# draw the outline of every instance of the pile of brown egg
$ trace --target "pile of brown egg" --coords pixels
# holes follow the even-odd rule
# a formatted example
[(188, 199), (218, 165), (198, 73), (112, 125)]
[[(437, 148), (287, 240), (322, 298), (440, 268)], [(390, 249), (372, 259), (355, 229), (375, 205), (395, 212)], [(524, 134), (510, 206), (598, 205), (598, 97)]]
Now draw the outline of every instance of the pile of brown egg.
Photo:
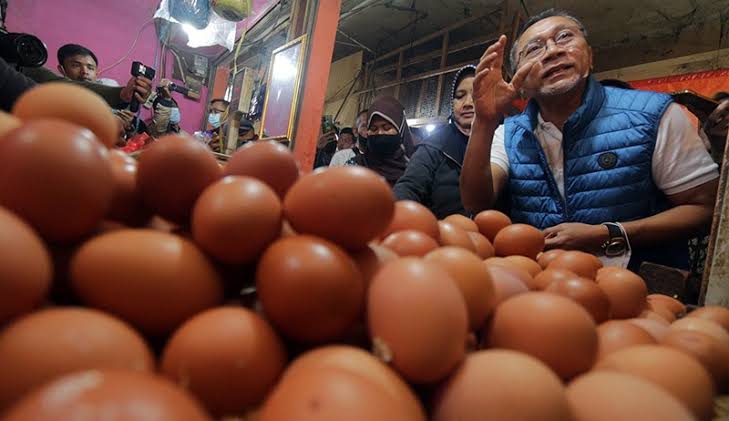
[(186, 137), (161, 137), (135, 160), (109, 148), (116, 136), (116, 121), (100, 99), (75, 86), (49, 84), (33, 89), (18, 101), (11, 114), (0, 114), (0, 417), (8, 421), (43, 420), (202, 420), (229, 417), (266, 421), (417, 420), (711, 420), (714, 400), (729, 387), (729, 309), (711, 306), (686, 314), (685, 306), (669, 296), (649, 295), (642, 278), (624, 269), (603, 267), (596, 257), (579, 251), (544, 250), (544, 236), (534, 227), (512, 223), (506, 215), (488, 210), (471, 219), (456, 214), (439, 222), (429, 210), (416, 202), (396, 201), (387, 183), (374, 173), (361, 167), (330, 168), (301, 175), (291, 152), (277, 143), (257, 142), (240, 149), (222, 166), (203, 144)]

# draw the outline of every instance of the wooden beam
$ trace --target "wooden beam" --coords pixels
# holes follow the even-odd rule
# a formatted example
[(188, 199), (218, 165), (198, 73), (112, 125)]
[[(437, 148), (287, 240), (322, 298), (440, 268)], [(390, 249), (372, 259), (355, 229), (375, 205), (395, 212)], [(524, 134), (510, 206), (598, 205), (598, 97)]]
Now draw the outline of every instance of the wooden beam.
[[(436, 95), (435, 101), (435, 105), (436, 115), (440, 115), (440, 106), (442, 98), (442, 94), (444, 79), (444, 74), (438, 75)], [(444, 68), (447, 63), (448, 52), (449, 36), (448, 32), (444, 34), (442, 46), (441, 51), (441, 58), (440, 63), (439, 70)]]
[(470, 17), (461, 20), (455, 23), (443, 28), (404, 46), (400, 47), (374, 59), (374, 62), (378, 62), (394, 56), (401, 52), (426, 42), (444, 35), (446, 33), (461, 27), (484, 17), (500, 11), (501, 7), (500, 6), (485, 12), (476, 14)]
[(608, 78), (613, 78), (627, 81), (631, 81), (703, 71), (714, 70), (729, 67), (729, 48), (725, 48), (717, 50), (643, 64), (600, 72), (594, 75), (598, 80)]
[[(465, 65), (472, 64), (472, 60), (451, 65), (444, 68), (421, 73), (401, 80), (400, 82), (396, 81), (384, 84), (377, 87), (378, 90), (396, 86), (402, 84), (437, 76), (443, 74), (450, 73), (456, 71)], [(354, 93), (353, 95), (359, 95), (373, 91), (376, 89), (364, 89)]]
[[(404, 50), (403, 50), (399, 52), (398, 60), (398, 64), (396, 70), (396, 81), (400, 82), (402, 79), (402, 72), (403, 66), (402, 66), (404, 59)], [(394, 97), (398, 99), (400, 99), (400, 91), (401, 83), (399, 83), (395, 86)]]
[(421, 114), (423, 102), (423, 99), (426, 93), (426, 89), (427, 81), (423, 81), (421, 84), (417, 102), (416, 111), (416, 116), (422, 115)]
[(292, 4), (289, 28), (288, 27), (287, 41), (290, 41), (299, 37), (305, 32), (306, 4), (306, 0), (295, 0)]

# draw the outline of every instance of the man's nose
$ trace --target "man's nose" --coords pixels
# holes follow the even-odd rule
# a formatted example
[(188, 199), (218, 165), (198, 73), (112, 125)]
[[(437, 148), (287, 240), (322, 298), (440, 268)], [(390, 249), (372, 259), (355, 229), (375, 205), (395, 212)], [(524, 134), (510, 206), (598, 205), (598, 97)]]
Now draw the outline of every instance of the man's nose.
[(548, 61), (554, 58), (561, 56), (564, 52), (561, 46), (557, 45), (558, 44), (551, 39), (548, 39), (545, 45), (545, 49), (542, 60), (544, 61)]

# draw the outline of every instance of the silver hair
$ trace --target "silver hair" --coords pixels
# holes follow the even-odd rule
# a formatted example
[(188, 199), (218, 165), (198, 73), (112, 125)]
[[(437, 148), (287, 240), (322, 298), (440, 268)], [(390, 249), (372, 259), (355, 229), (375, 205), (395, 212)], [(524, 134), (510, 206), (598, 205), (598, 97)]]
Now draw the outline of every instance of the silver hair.
[(570, 12), (562, 9), (551, 8), (529, 18), (518, 32), (516, 37), (513, 41), (509, 56), (509, 70), (512, 76), (516, 73), (517, 57), (518, 52), (517, 49), (518, 41), (527, 29), (540, 21), (552, 17), (565, 17), (575, 22), (585, 38), (587, 40), (588, 34), (582, 22)]

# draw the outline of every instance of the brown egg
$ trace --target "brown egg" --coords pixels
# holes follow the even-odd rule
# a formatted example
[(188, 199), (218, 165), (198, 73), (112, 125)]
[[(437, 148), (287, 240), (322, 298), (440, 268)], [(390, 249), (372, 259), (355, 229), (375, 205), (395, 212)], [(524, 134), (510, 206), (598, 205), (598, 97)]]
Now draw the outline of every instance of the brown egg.
[(315, 371), (305, 370), (286, 375), (283, 381), (277, 385), (262, 407), (258, 421), (281, 421), (285, 420), (308, 421), (364, 421), (381, 420), (426, 421), (421, 411), (413, 413), (411, 407), (396, 399), (379, 385), (367, 377), (347, 370), (326, 367)]
[(468, 326), (468, 313), (463, 297), (455, 281), (447, 272), (434, 263), (410, 257), (391, 262), (381, 269), (372, 281), (368, 295), (368, 325), (376, 354), (408, 380), (417, 383), (431, 383), (443, 379), (464, 357)]
[(26, 393), (58, 376), (75, 371), (89, 369), (114, 368), (153, 372), (155, 364), (153, 355), (141, 336), (120, 320), (95, 310), (69, 307), (42, 310), (16, 320), (0, 332), (0, 369), (3, 379), (0, 383), (0, 412)]
[(573, 279), (580, 278), (577, 274), (566, 269), (556, 268), (551, 268), (544, 270), (534, 277), (534, 282), (535, 290), (543, 290), (547, 288), (550, 284), (557, 281)]
[(697, 309), (687, 314), (687, 317), (692, 317), (706, 319), (713, 321), (719, 324), (729, 333), (729, 309), (719, 306), (705, 306)]
[(678, 400), (661, 388), (638, 377), (619, 373), (603, 371), (593, 371), (577, 378), (568, 385), (566, 393), (573, 415), (577, 420), (584, 421), (650, 420), (671, 421), (694, 421), (694, 417), (688, 409)]
[(383, 233), (383, 237), (395, 232), (407, 230), (415, 230), (424, 233), (438, 242), (440, 236), (437, 219), (429, 209), (417, 202), (410, 200), (400, 200), (395, 203), (395, 208), (393, 217), (389, 225)]
[(476, 253), (483, 259), (487, 259), (494, 256), (495, 250), (492, 244), (486, 237), (481, 234), (477, 232), (471, 232), (467, 232), (476, 249)]
[(633, 318), (631, 319), (624, 320), (635, 325), (643, 329), (651, 335), (656, 341), (660, 343), (665, 336), (669, 333), (669, 324), (665, 320), (659, 321), (649, 319), (641, 318)]
[(569, 299), (555, 294), (543, 292), (527, 292), (513, 297), (500, 304), (494, 312), (491, 327), (487, 341), (489, 348), (506, 348), (527, 353), (539, 359), (551, 368), (563, 379), (569, 379), (590, 369), (596, 357), (598, 348), (598, 339), (595, 324), (589, 313), (580, 305)]
[(439, 228), (440, 243), (444, 246), (451, 246), (460, 247), (475, 253), (476, 251), (476, 246), (468, 234), (468, 232), (457, 226), (449, 222), (440, 221), (438, 222)]
[(25, 122), (38, 119), (60, 119), (91, 130), (102, 143), (110, 148), (114, 146), (119, 138), (118, 123), (106, 102), (99, 96), (88, 89), (70, 83), (43, 83), (26, 92), (15, 102), (12, 113)]
[(43, 242), (32, 228), (10, 211), (0, 207), (0, 274), (0, 327), (13, 318), (28, 312), (39, 306), (44, 300), (49, 291), (53, 272), (51, 257)]
[(74, 289), (85, 303), (117, 315), (146, 333), (153, 335), (162, 335), (170, 332), (194, 314), (221, 303), (223, 296), (221, 280), (212, 263), (192, 242), (175, 235), (146, 229), (129, 229), (115, 231), (100, 235), (84, 243), (72, 259), (70, 273)]
[(519, 255), (528, 257), (534, 261), (537, 255), (544, 249), (544, 237), (541, 231), (529, 225), (523, 224), (514, 224), (500, 230), (496, 236), (493, 242), (497, 256), (502, 256)]
[(634, 318), (642, 312), (646, 303), (647, 289), (644, 280), (634, 273), (626, 269), (612, 267), (599, 269), (595, 280), (598, 285), (608, 296), (611, 306), (611, 318), (620, 319)]
[(294, 156), (288, 148), (275, 141), (261, 141), (257, 142), (250, 142), (237, 150), (228, 161), (224, 169), (224, 175), (246, 176), (255, 178), (265, 183), (274, 190), (282, 201), (290, 187), (295, 183), (299, 176), (299, 170)]
[(479, 232), (478, 226), (474, 221), (467, 217), (463, 215), (459, 214), (453, 214), (443, 219), (444, 222), (448, 222), (455, 225), (468, 232)]
[(700, 331), (678, 330), (671, 330), (663, 339), (661, 344), (678, 350), (684, 352), (699, 361), (713, 378), (716, 389), (719, 393), (726, 392), (729, 385), (729, 346), (720, 342), (714, 338)]
[(438, 243), (429, 236), (420, 231), (409, 230), (395, 232), (388, 235), (381, 243), (381, 245), (391, 250), (401, 257), (410, 256), (414, 256), (421, 257), (438, 248)]
[(493, 264), (489, 265), (485, 265), (492, 281), (494, 291), (493, 304), (494, 308), (512, 296), (528, 292), (529, 288), (525, 282), (523, 276), (509, 267), (497, 264)]
[(597, 274), (598, 269), (602, 268), (602, 263), (598, 258), (591, 254), (579, 251), (565, 251), (558, 255), (548, 266), (549, 269), (555, 268), (566, 269), (571, 271), (582, 277), (592, 280), (594, 280)]
[(478, 256), (462, 248), (445, 246), (425, 255), (425, 260), (436, 264), (446, 271), (455, 281), (463, 296), (468, 311), (469, 323), (471, 330), (476, 330), (481, 327), (488, 315), (493, 309), (494, 289), (489, 271)]
[(729, 334), (717, 323), (707, 319), (695, 318), (686, 318), (680, 319), (672, 323), (670, 329), (673, 330), (683, 330), (698, 331), (706, 334), (712, 337), (718, 341), (723, 345), (729, 347)]
[(351, 255), (353, 258), (363, 276), (363, 280), (366, 288), (367, 289), (374, 275), (386, 264), (399, 258), (397, 254), (388, 248), (378, 245), (370, 244), (368, 247), (357, 252)]
[(674, 298), (667, 295), (659, 294), (650, 294), (646, 297), (649, 305), (652, 303), (661, 304), (670, 310), (676, 318), (683, 317), (686, 313), (686, 309), (685, 305), (678, 300)]
[(565, 250), (557, 249), (553, 249), (540, 253), (537, 257), (537, 261), (542, 268), (542, 269), (546, 269), (550, 263), (560, 255), (565, 252)]
[(277, 194), (268, 185), (252, 177), (228, 176), (207, 187), (200, 195), (193, 209), (192, 218), (192, 233), (196, 243), (214, 258), (226, 263), (251, 263), (275, 240), (280, 236), (282, 224), (282, 206)]
[(21, 126), (22, 122), (16, 117), (10, 114), (0, 111), (0, 138), (6, 133)]
[(114, 182), (111, 206), (106, 216), (111, 220), (120, 222), (127, 225), (134, 226), (142, 225), (148, 221), (152, 215), (150, 211), (144, 207), (141, 195), (137, 186), (137, 161), (119, 150), (112, 150), (110, 153), (110, 165)]
[(529, 273), (531, 277), (537, 276), (542, 270), (541, 266), (535, 261), (531, 259), (524, 256), (516, 255), (505, 257), (505, 260), (513, 263), (520, 268), (525, 270)]
[(184, 225), (188, 224), (192, 209), (198, 197), (205, 188), (221, 177), (221, 170), (209, 149), (204, 145), (187, 136), (169, 135), (161, 138), (143, 151), (138, 160), (138, 173), (137, 178), (138, 188), (146, 206), (162, 217), (178, 224)]
[(560, 380), (548, 367), (538, 360), (522, 353), (506, 350), (486, 350), (470, 354), (437, 393), (433, 410), (432, 420), (437, 421), (526, 420), (555, 421), (572, 420), (563, 385)]
[(512, 224), (511, 221), (507, 215), (495, 210), (486, 210), (479, 213), (475, 216), (474, 221), (477, 225), (481, 233), (485, 236), (493, 243), (497, 233), (502, 229)]
[(408, 385), (393, 370), (371, 354), (361, 349), (349, 346), (334, 345), (316, 348), (298, 357), (285, 371), (285, 377), (293, 376), (305, 371), (316, 374), (319, 369), (337, 369), (361, 376), (372, 382), (389, 395), (401, 405), (406, 408), (406, 412), (415, 416), (419, 414), (419, 418), (425, 419), (425, 413), (419, 401)]
[(636, 325), (625, 320), (612, 320), (599, 325), (597, 329), (599, 341), (598, 360), (616, 351), (635, 345), (648, 345), (657, 343), (656, 339), (643, 329)]
[(339, 247), (325, 240), (311, 236), (295, 236), (278, 240), (266, 250), (259, 261), (256, 276), (256, 284), (258, 295), (266, 315), (284, 334), (300, 342), (320, 342), (335, 339), (346, 331), (360, 315), (363, 308), (364, 298), (364, 280), (354, 260)]
[(638, 318), (652, 320), (665, 324), (666, 326), (670, 325), (669, 319), (666, 318), (664, 314), (663, 316), (654, 311), (648, 310), (643, 310), (638, 316)]
[(363, 248), (372, 240), (380, 236), (389, 225), (394, 213), (394, 194), (385, 180), (375, 172), (362, 167), (349, 166), (320, 169), (301, 177), (291, 188), (284, 199), (284, 210), (286, 218), (297, 232), (319, 236), (350, 250), (357, 250)]
[(487, 266), (500, 266), (506, 268), (515, 276), (520, 280), (530, 289), (535, 289), (535, 283), (533, 278), (527, 270), (514, 261), (509, 259), (498, 257), (494, 257), (485, 260), (484, 263)]
[(220, 307), (200, 313), (187, 321), (176, 330), (165, 347), (161, 360), (161, 371), (167, 376), (198, 398), (213, 415), (219, 416), (243, 414), (249, 408), (261, 402), (276, 382), (286, 363), (286, 352), (282, 343), (268, 323), (249, 309), (230, 307)]
[(568, 279), (556, 280), (547, 286), (544, 291), (558, 294), (564, 296), (573, 300), (586, 309), (597, 325), (609, 319), (610, 313), (610, 302), (607, 296), (594, 281), (584, 278), (575, 277)]
[(644, 379), (662, 388), (681, 401), (700, 420), (710, 420), (713, 413), (713, 402), (714, 392), (713, 381), (702, 365), (693, 358), (680, 351), (665, 346), (651, 345), (639, 345), (620, 350), (606, 356), (596, 363), (595, 369), (621, 372)]
[(27, 123), (20, 128), (6, 134), (0, 141), (0, 205), (14, 212), (35, 228), (41, 236), (50, 241), (67, 241), (77, 239), (92, 232), (109, 209), (112, 197), (113, 182), (107, 150), (98, 142), (92, 132), (61, 120), (38, 120)]
[(4, 421), (29, 421), (34, 420), (55, 421), (88, 420), (121, 421), (133, 420), (140, 421), (172, 421), (176, 420), (195, 421), (212, 421), (197, 401), (168, 381), (158, 376), (144, 373), (117, 370), (89, 370), (72, 373), (58, 378), (29, 394), (9, 411)]
[(641, 313), (651, 312), (661, 317), (670, 323), (676, 320), (676, 317), (672, 311), (662, 303), (653, 301), (653, 302), (647, 301), (645, 308)]

